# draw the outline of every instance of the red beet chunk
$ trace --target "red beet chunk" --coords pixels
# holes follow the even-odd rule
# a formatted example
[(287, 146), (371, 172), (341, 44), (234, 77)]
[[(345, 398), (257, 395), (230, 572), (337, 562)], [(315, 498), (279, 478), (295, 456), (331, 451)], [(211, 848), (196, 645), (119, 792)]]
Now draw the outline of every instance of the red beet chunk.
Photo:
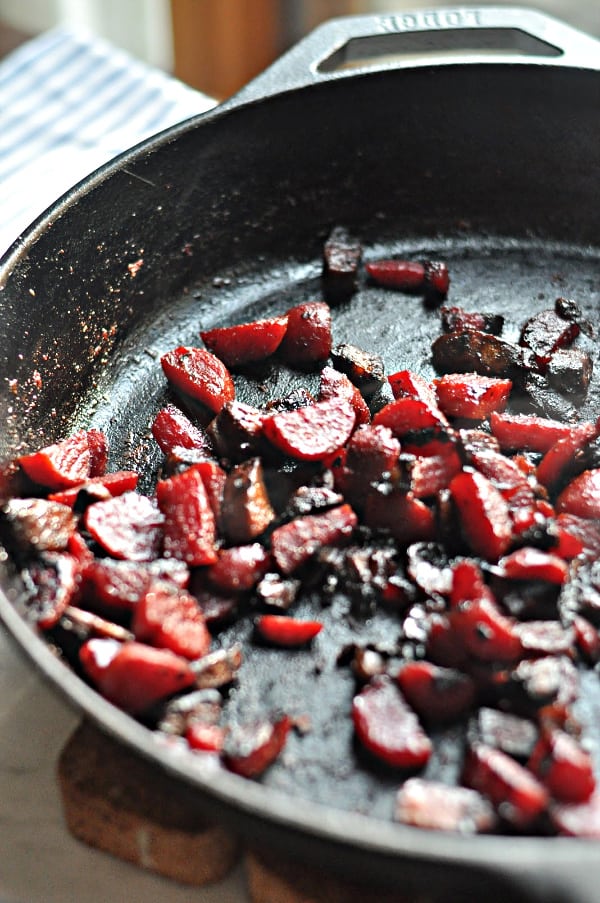
[(4, 542), (26, 555), (39, 554), (45, 551), (65, 551), (77, 528), (77, 520), (70, 508), (56, 501), (36, 498), (11, 498), (0, 510), (0, 522)]
[(407, 702), (424, 721), (438, 723), (452, 721), (462, 716), (471, 706), (475, 699), (475, 684), (469, 676), (455, 669), (445, 668), (426, 661), (409, 662), (402, 666), (397, 676), (398, 683)]
[(185, 738), (190, 747), (193, 749), (205, 752), (220, 753), (223, 749), (226, 737), (226, 732), (221, 726), (214, 724), (207, 724), (200, 721), (192, 721), (188, 726), (185, 733)]
[(203, 616), (195, 599), (183, 590), (177, 590), (171, 585), (155, 581), (141, 597), (134, 610), (132, 628), (136, 639), (161, 648), (167, 649), (187, 659), (196, 659), (206, 655), (210, 647), (210, 636)]
[(259, 542), (250, 544), (219, 550), (217, 560), (206, 572), (209, 582), (223, 592), (243, 592), (251, 590), (265, 575), (269, 569), (271, 558), (266, 549)]
[(208, 499), (217, 523), (218, 523), (220, 518), (224, 491), (227, 475), (223, 468), (213, 460), (208, 459), (195, 463), (193, 467), (201, 476), (207, 493)]
[(27, 598), (27, 616), (34, 621), (41, 630), (48, 630), (56, 624), (75, 596), (78, 587), (77, 582), (79, 571), (77, 562), (71, 555), (60, 553), (48, 552), (30, 565), (29, 572), (30, 584), (34, 590)]
[(234, 773), (250, 778), (255, 778), (259, 776), (277, 759), (284, 747), (292, 724), (291, 720), (287, 715), (273, 722), (266, 719), (233, 728), (228, 735), (223, 751), (223, 760), (227, 768)]
[(180, 392), (193, 398), (214, 413), (218, 413), (222, 406), (235, 397), (235, 387), (226, 366), (208, 350), (191, 347), (180, 346), (161, 357), (161, 364), (166, 377), (174, 388)]
[(381, 286), (405, 292), (416, 292), (424, 290), (426, 275), (425, 267), (421, 262), (402, 260), (385, 259), (366, 263), (365, 271), (375, 283)]
[(495, 378), (466, 373), (468, 374), (448, 374), (435, 381), (438, 402), (441, 409), (447, 416), (478, 420), (486, 419), (493, 411), (503, 411), (506, 406), (512, 386), (511, 380)]
[(559, 529), (565, 531), (570, 536), (581, 543), (583, 547), (582, 551), (587, 556), (597, 557), (600, 556), (600, 525), (595, 522), (569, 513), (558, 513), (556, 521)]
[(551, 807), (550, 812), (553, 823), (559, 835), (564, 836), (592, 838), (600, 838), (600, 792), (596, 791), (587, 801), (577, 804), (559, 804)]
[(175, 448), (180, 447), (188, 449), (196, 449), (208, 455), (211, 453), (211, 445), (206, 433), (192, 423), (188, 417), (175, 405), (169, 404), (158, 412), (152, 424), (152, 433), (163, 453), (168, 454), (172, 453)]
[(332, 346), (331, 323), (331, 312), (329, 306), (324, 302), (308, 302), (291, 308), (287, 313), (287, 330), (284, 338), (279, 348), (280, 355), (285, 362), (291, 366), (304, 368), (313, 366), (323, 362), (330, 356)]
[(439, 782), (410, 777), (397, 792), (394, 810), (394, 820), (417, 828), (468, 833), (483, 833), (492, 831), (496, 827), (497, 818), (493, 808), (479, 792), (470, 788), (451, 786)]
[(580, 332), (580, 327), (578, 323), (571, 320), (567, 320), (557, 314), (554, 310), (548, 309), (536, 314), (526, 322), (521, 332), (521, 344), (531, 348), (534, 353), (539, 364), (543, 369), (547, 366), (553, 353), (558, 350), (570, 346)]
[(281, 343), (285, 335), (287, 327), (287, 316), (282, 316), (258, 320), (233, 326), (217, 328), (200, 332), (201, 337), (208, 349), (216, 355), (226, 366), (231, 368), (243, 366), (264, 360), (273, 355)]
[(228, 459), (235, 464), (264, 452), (266, 444), (263, 434), (263, 425), (266, 416), (264, 412), (250, 405), (236, 401), (232, 401), (225, 404), (209, 426), (208, 430), (218, 454)]
[(443, 306), (440, 311), (442, 320), (442, 324), (444, 331), (449, 332), (457, 331), (474, 330), (491, 333), (495, 335), (500, 335), (502, 331), (504, 323), (504, 316), (489, 313), (469, 312), (457, 306)]
[(320, 402), (333, 398), (350, 401), (355, 411), (357, 425), (369, 424), (371, 417), (370, 411), (358, 387), (354, 385), (346, 374), (338, 371), (331, 367), (327, 366), (321, 371), (319, 397)]
[(389, 678), (384, 676), (375, 678), (353, 699), (352, 714), (356, 735), (364, 747), (378, 759), (393, 767), (411, 769), (421, 768), (429, 760), (432, 750), (431, 742), (423, 730), (414, 712), (407, 704), (400, 691)]
[(584, 660), (591, 664), (596, 664), (600, 659), (600, 636), (597, 629), (585, 618), (576, 614), (573, 618), (573, 628), (575, 636), (575, 642)]
[(522, 645), (516, 628), (517, 622), (503, 614), (495, 603), (487, 597), (474, 600), (464, 601), (449, 613), (449, 619), (457, 639), (474, 659), (489, 662), (516, 662), (522, 655)]
[(283, 615), (267, 614), (259, 617), (256, 622), (256, 629), (262, 638), (273, 645), (292, 648), (304, 645), (311, 641), (322, 629), (323, 625), (318, 621), (297, 619)]
[(600, 469), (586, 470), (573, 479), (559, 495), (556, 504), (556, 510), (561, 513), (565, 513), (592, 520), (600, 520)]
[(388, 376), (388, 381), (395, 399), (403, 398), (410, 398), (414, 400), (423, 402), (424, 404), (433, 409), (437, 408), (437, 397), (435, 389), (428, 381), (418, 374), (408, 370), (402, 370)]
[(560, 585), (567, 581), (568, 575), (568, 567), (564, 561), (556, 555), (531, 547), (523, 547), (500, 560), (498, 564), (506, 577), (516, 580), (539, 580)]
[(275, 513), (270, 502), (264, 480), (263, 468), (259, 458), (254, 458), (233, 468), (225, 480), (220, 520), (222, 531), (229, 541), (235, 544), (242, 544), (250, 542), (262, 534), (270, 525), (275, 518)]
[(487, 478), (477, 472), (464, 471), (455, 477), (450, 484), (450, 491), (459, 516), (462, 533), (474, 552), (489, 561), (495, 561), (507, 551), (512, 538), (512, 529), (508, 505), (502, 495)]
[(388, 428), (383, 426), (364, 426), (355, 431), (347, 445), (345, 465), (347, 470), (344, 480), (345, 493), (352, 504), (363, 505), (372, 483), (381, 480), (391, 472), (397, 462), (400, 451), (400, 443)]
[(541, 452), (545, 452), (552, 448), (559, 440), (569, 436), (571, 432), (571, 428), (568, 424), (535, 415), (518, 414), (514, 415), (503, 413), (493, 412), (490, 417), (490, 426), (503, 451), (509, 451), (518, 449)]
[(154, 704), (194, 685), (195, 676), (188, 662), (183, 658), (166, 649), (157, 649), (135, 641), (120, 643), (114, 640), (93, 638), (84, 643), (80, 651), (80, 661), (84, 671), (106, 699), (132, 715), (141, 715)]
[(506, 821), (518, 828), (524, 829), (530, 826), (546, 810), (549, 800), (548, 792), (530, 771), (506, 754), (498, 750), (479, 743), (474, 743), (467, 752), (462, 780), (466, 785), (478, 791), (488, 798)]
[(415, 498), (419, 499), (435, 497), (439, 491), (448, 487), (453, 477), (461, 471), (461, 461), (454, 448), (450, 446), (447, 453), (442, 455), (422, 456), (417, 457), (407, 465), (410, 481), (410, 490)]
[(582, 449), (598, 435), (598, 424), (589, 423), (585, 422), (571, 428), (569, 435), (557, 441), (555, 445), (547, 451), (537, 468), (537, 480), (550, 490), (555, 489), (571, 463), (575, 454)]
[(541, 781), (547, 788), (555, 799), (564, 803), (582, 803), (590, 799), (596, 788), (592, 759), (590, 755), (574, 737), (562, 730), (555, 728), (541, 734), (529, 760), (528, 767)]
[(368, 526), (388, 531), (398, 542), (408, 544), (421, 541), (429, 541), (435, 539), (436, 533), (435, 517), (433, 511), (425, 504), (410, 493), (397, 489), (388, 490), (387, 486), (381, 485), (371, 489), (366, 499), (364, 511), (364, 521)]
[(108, 446), (106, 438), (99, 430), (81, 430), (68, 438), (28, 455), (23, 455), (16, 460), (30, 479), (52, 490), (60, 490), (83, 482), (91, 477), (102, 475), (106, 465)]
[(451, 608), (456, 608), (464, 602), (495, 602), (493, 593), (484, 581), (481, 569), (475, 561), (468, 559), (463, 559), (452, 565), (452, 576), (450, 596), (449, 600)]
[(204, 484), (201, 473), (193, 467), (182, 473), (157, 483), (156, 491), (158, 504), (164, 516), (164, 553), (166, 557), (173, 557), (191, 566), (213, 564), (216, 560), (216, 528), (215, 519)]
[(510, 504), (512, 509), (535, 505), (536, 498), (528, 478), (514, 460), (494, 451), (473, 451), (469, 457), (470, 464), (480, 473), (489, 480)]
[(73, 508), (80, 492), (89, 494), (91, 500), (95, 496), (114, 497), (136, 489), (139, 477), (137, 472), (126, 470), (120, 470), (103, 476), (92, 478), (81, 484), (50, 494), (47, 498)]
[(352, 404), (348, 401), (337, 398), (332, 398), (296, 410), (273, 414), (264, 420), (264, 433), (273, 445), (285, 454), (301, 460), (312, 461), (321, 460), (341, 448), (352, 434), (356, 419), (356, 415)]
[(445, 434), (448, 427), (447, 420), (437, 407), (433, 407), (422, 401), (406, 397), (401, 397), (381, 408), (375, 415), (372, 421), (373, 425), (379, 425), (388, 427), (396, 437), (401, 439), (410, 434), (416, 434), (426, 431), (432, 437), (439, 434)]
[(171, 559), (157, 559), (151, 562), (116, 561), (112, 559), (94, 559), (86, 565), (82, 575), (82, 593), (88, 607), (129, 612), (133, 611), (153, 581), (171, 582), (175, 587), (185, 588), (189, 579), (189, 570), (185, 564)]
[(127, 492), (122, 495), (92, 504), (86, 510), (84, 517), (85, 527), (102, 548), (115, 558), (133, 561), (150, 561), (156, 558), (161, 547), (164, 518), (155, 501), (135, 492)]
[(276, 563), (281, 572), (286, 575), (292, 574), (308, 561), (318, 549), (325, 545), (338, 545), (349, 541), (358, 522), (357, 516), (347, 503), (321, 514), (299, 517), (275, 529), (271, 537), (271, 550)]

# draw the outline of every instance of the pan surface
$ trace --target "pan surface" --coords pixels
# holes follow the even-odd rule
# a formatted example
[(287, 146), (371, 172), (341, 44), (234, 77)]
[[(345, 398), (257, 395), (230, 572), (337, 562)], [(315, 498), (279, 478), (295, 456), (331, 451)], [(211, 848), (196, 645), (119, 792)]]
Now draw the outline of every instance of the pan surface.
[[(510, 338), (533, 311), (551, 307), (558, 296), (575, 299), (595, 324), (600, 304), (600, 215), (593, 187), (600, 160), (600, 78), (592, 69), (513, 62), (451, 64), (346, 76), (209, 114), (110, 166), (58, 206), (3, 262), (0, 299), (5, 325), (0, 351), (4, 458), (51, 441), (80, 426), (102, 428), (110, 439), (112, 466), (142, 468), (145, 489), (150, 489), (162, 459), (148, 431), (154, 415), (169, 397), (158, 358), (177, 344), (198, 344), (198, 330), (283, 312), (295, 303), (320, 297), (321, 246), (332, 225), (343, 224), (362, 240), (365, 259), (387, 256), (445, 259), (452, 277), (449, 301), (470, 309), (503, 313)], [(221, 632), (216, 643), (242, 642), (245, 657), (240, 681), (229, 702), (230, 716), (282, 708), (294, 715), (310, 715), (312, 730), (303, 737), (291, 736), (283, 759), (257, 784), (211, 771), (162, 745), (155, 736), (103, 701), (59, 662), (16, 613), (12, 604), (19, 588), (7, 572), (0, 610), (7, 626), (43, 670), (102, 727), (205, 791), (208, 805), (243, 831), (343, 870), (419, 887), (424, 860), (431, 871), (432, 893), (442, 892), (452, 864), (455, 891), (470, 887), (489, 866), (510, 881), (547, 862), (536, 891), (542, 896), (553, 879), (552, 867), (591, 866), (597, 854), (594, 844), (524, 838), (463, 838), (421, 834), (389, 824), (397, 778), (363, 765), (353, 743), (349, 710), (354, 683), (347, 669), (336, 666), (340, 651), (351, 641), (389, 641), (397, 636), (400, 622), (388, 612), (348, 618), (348, 601), (337, 597), (329, 606), (309, 593), (295, 611), (317, 613), (326, 623), (311, 652), (280, 653), (254, 644), (248, 618)], [(396, 295), (363, 282), (353, 300), (334, 309), (334, 342), (347, 341), (383, 355), (387, 374), (406, 367), (432, 377), (430, 344), (440, 331), (439, 314), (415, 298)], [(299, 384), (311, 386), (311, 377), (275, 367), (254, 380), (235, 377), (238, 399), (261, 405)], [(426, 775), (450, 780), (460, 767), (460, 739), (454, 727), (440, 734)], [(600, 753), (597, 677), (590, 673), (580, 714)], [(581, 417), (598, 415), (600, 368), (595, 354), (596, 371)]]

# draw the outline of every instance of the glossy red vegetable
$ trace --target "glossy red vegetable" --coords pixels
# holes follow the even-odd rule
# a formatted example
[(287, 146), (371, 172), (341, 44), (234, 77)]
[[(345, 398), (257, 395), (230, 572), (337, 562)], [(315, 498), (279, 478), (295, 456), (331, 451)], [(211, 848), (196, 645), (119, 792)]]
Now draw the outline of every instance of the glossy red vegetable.
[(271, 563), (271, 557), (266, 549), (258, 542), (218, 550), (216, 562), (206, 570), (206, 576), (210, 583), (222, 591), (227, 592), (244, 592), (252, 589), (267, 572)]
[(589, 752), (583, 749), (576, 739), (562, 730), (556, 728), (545, 732), (540, 737), (528, 762), (528, 767), (548, 789), (556, 800), (566, 803), (582, 803), (590, 799), (596, 788), (592, 759)]
[(362, 745), (374, 756), (390, 766), (405, 769), (414, 769), (423, 767), (431, 757), (432, 745), (430, 740), (423, 730), (414, 712), (407, 704), (398, 688), (389, 678), (383, 676), (375, 679), (355, 696), (352, 705), (352, 714), (355, 732)]
[(284, 747), (292, 724), (291, 719), (286, 715), (274, 721), (262, 720), (248, 724), (236, 726), (227, 736), (223, 752), (223, 758), (226, 765), (232, 772), (248, 777), (257, 777), (261, 774), (277, 759)]
[(349, 541), (358, 522), (357, 516), (347, 503), (321, 514), (299, 517), (275, 529), (271, 536), (271, 550), (276, 563), (282, 573), (288, 575), (293, 573), (308, 561), (321, 546), (342, 544)]
[(211, 640), (204, 618), (195, 599), (186, 592), (155, 580), (141, 596), (133, 612), (132, 628), (136, 639), (158, 647), (167, 649), (187, 659), (196, 659), (208, 654)]
[(475, 684), (471, 677), (455, 669), (445, 668), (426, 661), (417, 661), (404, 664), (397, 673), (397, 681), (406, 700), (419, 716), (427, 722), (443, 723), (455, 720), (469, 710), (475, 699), (476, 691)]
[(453, 478), (449, 488), (459, 516), (461, 529), (471, 549), (488, 561), (495, 561), (507, 551), (512, 537), (512, 529), (508, 505), (502, 495), (487, 478), (477, 472), (464, 471)]
[(27, 455), (20, 456), (17, 461), (30, 479), (52, 490), (61, 490), (81, 483), (91, 477), (101, 476), (105, 470), (108, 452), (108, 444), (105, 436), (98, 430), (82, 430), (65, 439)]
[(152, 424), (152, 434), (164, 454), (168, 454), (178, 447), (190, 449), (197, 449), (207, 454), (211, 452), (210, 442), (203, 430), (193, 424), (191, 420), (175, 405), (169, 404), (158, 412)]
[(549, 489), (555, 488), (561, 479), (565, 470), (571, 462), (575, 453), (583, 448), (597, 436), (599, 428), (598, 424), (584, 422), (572, 427), (568, 435), (556, 442), (546, 453), (537, 468), (537, 480)]
[(200, 333), (202, 339), (208, 348), (212, 352), (229, 368), (243, 366), (263, 360), (273, 355), (281, 343), (286, 333), (288, 320), (286, 316), (251, 321), (247, 323), (226, 327), (214, 328)]
[(519, 828), (526, 828), (546, 810), (550, 799), (548, 792), (532, 773), (505, 753), (477, 742), (471, 746), (467, 753), (463, 775), (463, 779), (467, 786), (477, 790), (489, 799), (501, 813), (504, 819)]
[(568, 577), (568, 567), (563, 559), (554, 554), (545, 552), (531, 547), (523, 547), (502, 558), (498, 563), (498, 567), (508, 579), (519, 580), (539, 580), (559, 585), (564, 583)]
[(448, 423), (445, 417), (438, 408), (434, 407), (423, 401), (407, 397), (401, 397), (381, 408), (375, 415), (372, 421), (373, 425), (380, 425), (388, 427), (396, 437), (401, 439), (409, 434), (427, 431), (431, 435), (446, 433)]
[(438, 402), (441, 409), (447, 416), (478, 420), (482, 420), (488, 417), (494, 411), (503, 411), (506, 406), (513, 382), (509, 379), (502, 379), (466, 373), (468, 374), (447, 374), (435, 381)]
[(283, 615), (268, 614), (259, 616), (256, 622), (256, 628), (260, 636), (265, 640), (274, 645), (293, 648), (307, 644), (321, 631), (323, 626), (321, 622), (312, 620), (303, 620)]
[(155, 501), (136, 492), (127, 492), (122, 495), (103, 501), (96, 502), (87, 508), (84, 515), (84, 525), (91, 535), (112, 557), (134, 561), (150, 561), (157, 557), (162, 543), (163, 527), (164, 518)]
[(356, 421), (355, 409), (349, 401), (335, 397), (294, 410), (276, 413), (266, 418), (263, 427), (265, 435), (280, 451), (294, 458), (307, 461), (321, 460), (341, 448), (351, 435)]
[(73, 507), (80, 492), (87, 492), (92, 496), (96, 494), (100, 495), (104, 489), (106, 497), (114, 497), (136, 489), (139, 477), (137, 472), (129, 470), (122, 470), (111, 473), (107, 473), (103, 476), (92, 477), (84, 482), (48, 495), (49, 500)]
[(325, 302), (315, 301), (298, 305), (287, 311), (287, 330), (279, 349), (279, 356), (289, 365), (302, 368), (315, 366), (326, 361), (331, 352), (332, 345), (331, 322), (331, 312), (329, 307)]
[(158, 482), (156, 492), (159, 507), (164, 516), (164, 554), (168, 557), (173, 557), (183, 561), (190, 566), (213, 564), (217, 559), (216, 548), (216, 526), (214, 514), (206, 491), (201, 473), (193, 467), (182, 473)]
[(554, 446), (556, 442), (569, 436), (572, 428), (569, 424), (535, 415), (493, 412), (490, 416), (490, 424), (492, 432), (499, 442), (501, 447), (505, 452), (518, 449), (542, 452), (546, 452)]
[(175, 389), (201, 403), (213, 413), (217, 413), (225, 403), (235, 398), (235, 389), (233, 381), (226, 367), (217, 357), (207, 350), (191, 347), (180, 346), (161, 357), (161, 364), (166, 377)]
[(594, 469), (585, 471), (572, 480), (559, 495), (556, 502), (556, 511), (565, 513), (592, 520), (600, 520), (600, 469)]

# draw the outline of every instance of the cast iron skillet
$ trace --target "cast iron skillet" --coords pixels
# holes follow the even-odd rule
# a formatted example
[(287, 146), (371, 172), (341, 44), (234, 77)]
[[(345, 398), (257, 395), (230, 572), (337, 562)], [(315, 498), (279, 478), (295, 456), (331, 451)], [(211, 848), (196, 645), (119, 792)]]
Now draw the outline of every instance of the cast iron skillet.
[[(522, 10), (464, 9), (336, 20), (319, 29), (222, 108), (176, 127), (125, 155), (72, 190), (22, 236), (2, 261), (0, 301), (3, 326), (0, 348), (1, 459), (64, 436), (81, 424), (107, 430), (115, 466), (142, 466), (149, 486), (160, 459), (147, 433), (153, 415), (168, 395), (157, 357), (176, 345), (198, 343), (198, 330), (287, 309), (291, 304), (318, 297), (322, 241), (333, 225), (344, 224), (362, 239), (366, 258), (394, 254), (447, 259), (453, 279), (450, 299), (467, 307), (503, 312), (512, 330), (534, 310), (552, 305), (558, 295), (574, 297), (595, 320), (600, 300), (600, 214), (596, 186), (600, 153), (600, 83), (597, 42), (543, 16)], [(15, 639), (67, 698), (106, 731), (204, 792), (207, 809), (249, 839), (344, 874), (401, 889), (403, 895), (456, 900), (478, 892), (497, 899), (594, 900), (599, 876), (597, 843), (563, 839), (447, 836), (394, 826), (389, 819), (395, 780), (357, 767), (347, 713), (352, 686), (334, 657), (351, 634), (341, 603), (324, 612), (327, 624), (314, 656), (253, 649), (245, 623), (229, 632), (246, 646), (247, 665), (232, 706), (244, 712), (285, 702), (287, 710), (311, 713), (316, 730), (302, 739), (293, 737), (285, 757), (260, 784), (209, 771), (198, 760), (172, 752), (146, 729), (108, 704), (60, 662), (15, 611), (20, 586), (4, 560), (0, 614)], [(439, 328), (438, 315), (414, 301), (363, 285), (351, 303), (334, 311), (335, 336), (383, 353), (389, 373), (405, 365), (430, 375), (429, 345)], [(458, 768), (452, 736), (440, 738), (430, 775)], [(396, 625), (383, 615), (351, 627), (362, 638), (393, 634)], [(264, 375), (269, 392), (281, 395), (298, 376), (281, 369)], [(600, 701), (593, 673), (582, 718), (592, 724)], [(254, 384), (238, 381), (239, 397), (264, 401)], [(597, 414), (598, 375), (582, 416)], [(390, 61), (388, 53), (417, 54)]]

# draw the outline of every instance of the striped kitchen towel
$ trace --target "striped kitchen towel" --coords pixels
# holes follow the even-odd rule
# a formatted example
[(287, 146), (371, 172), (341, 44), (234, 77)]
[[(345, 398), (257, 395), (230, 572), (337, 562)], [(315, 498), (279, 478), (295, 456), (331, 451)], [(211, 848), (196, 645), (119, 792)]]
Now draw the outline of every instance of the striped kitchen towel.
[(41, 212), (81, 179), (117, 155), (165, 128), (212, 107), (215, 101), (87, 32), (59, 27), (21, 46), (0, 63), (0, 255)]

